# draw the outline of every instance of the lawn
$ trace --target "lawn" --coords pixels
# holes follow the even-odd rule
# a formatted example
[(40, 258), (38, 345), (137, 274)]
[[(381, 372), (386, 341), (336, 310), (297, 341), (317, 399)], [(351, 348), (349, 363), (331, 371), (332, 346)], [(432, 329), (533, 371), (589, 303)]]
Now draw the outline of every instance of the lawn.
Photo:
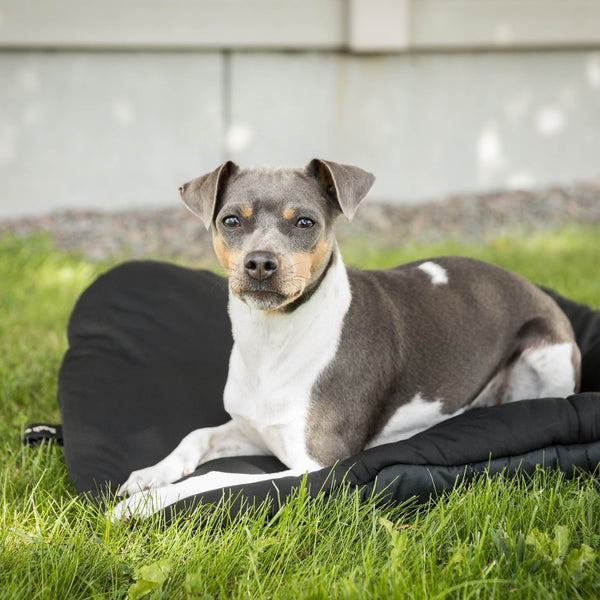
[[(21, 449), (20, 437), (25, 425), (33, 421), (60, 422), (56, 399), (57, 370), (66, 347), (65, 325), (76, 298), (89, 283), (109, 266), (54, 251), (47, 239), (0, 239), (0, 456), (3, 465), (0, 534), (0, 598), (66, 598), (466, 598), (596, 598), (600, 596), (600, 484), (592, 475), (582, 475), (574, 479), (540, 470), (532, 479), (481, 476), (469, 487), (462, 487), (424, 506), (380, 507), (375, 501), (360, 503), (350, 490), (331, 505), (309, 499), (302, 489), (271, 519), (263, 509), (232, 522), (223, 511), (211, 514), (201, 528), (186, 520), (165, 528), (155, 518), (132, 527), (111, 528), (104, 516), (76, 497), (66, 475), (61, 448)], [(479, 257), (512, 269), (571, 298), (600, 308), (600, 228), (566, 228), (558, 232), (515, 239), (506, 237), (474, 248), (456, 242), (383, 251), (359, 240), (343, 250), (347, 262), (364, 267), (383, 267), (421, 257), (453, 253)]]

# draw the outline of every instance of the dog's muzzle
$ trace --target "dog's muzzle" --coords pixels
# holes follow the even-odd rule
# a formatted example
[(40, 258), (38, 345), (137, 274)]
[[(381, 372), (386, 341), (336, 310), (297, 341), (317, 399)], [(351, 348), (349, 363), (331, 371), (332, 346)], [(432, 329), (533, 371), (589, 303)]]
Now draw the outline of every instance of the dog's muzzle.
[(265, 250), (250, 251), (243, 259), (243, 277), (237, 280), (236, 284), (232, 285), (232, 291), (249, 306), (256, 309), (271, 311), (276, 310), (298, 297), (302, 292), (303, 287), (298, 287), (298, 279), (285, 263), (273, 252)]

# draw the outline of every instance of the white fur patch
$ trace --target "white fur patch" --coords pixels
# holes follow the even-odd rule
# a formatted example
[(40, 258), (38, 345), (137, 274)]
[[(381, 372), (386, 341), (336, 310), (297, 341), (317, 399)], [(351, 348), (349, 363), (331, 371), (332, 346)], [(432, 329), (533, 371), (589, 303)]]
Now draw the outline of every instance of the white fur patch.
[(508, 392), (504, 402), (532, 398), (557, 397), (566, 397), (574, 392), (575, 384), (575, 373), (573, 365), (573, 347), (570, 342), (526, 349), (515, 364), (509, 376)]
[(430, 276), (433, 285), (447, 284), (449, 279), (447, 271), (440, 265), (431, 261), (427, 261), (419, 265), (417, 268), (421, 270)]
[(380, 433), (365, 446), (368, 448), (409, 438), (450, 417), (459, 414), (462, 410), (452, 414), (446, 414), (442, 413), (443, 404), (441, 400), (429, 401), (425, 400), (419, 392), (408, 403), (399, 407), (388, 421)]
[(481, 393), (471, 402), (470, 407), (485, 406), (528, 399), (554, 397), (565, 397), (573, 393), (575, 389), (576, 376), (573, 364), (573, 347), (571, 343), (556, 344), (529, 348), (524, 351), (515, 363), (492, 378)]

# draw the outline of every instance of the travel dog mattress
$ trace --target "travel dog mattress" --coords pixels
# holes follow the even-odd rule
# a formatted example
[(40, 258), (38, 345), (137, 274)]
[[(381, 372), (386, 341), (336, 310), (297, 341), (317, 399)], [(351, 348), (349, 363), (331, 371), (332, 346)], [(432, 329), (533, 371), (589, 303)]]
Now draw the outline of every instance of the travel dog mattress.
[[(232, 341), (227, 310), (227, 280), (207, 271), (189, 269), (161, 262), (127, 262), (102, 275), (83, 293), (72, 314), (68, 329), (69, 346), (59, 374), (58, 399), (62, 417), (65, 458), (70, 480), (77, 491), (101, 503), (135, 470), (153, 464), (165, 456), (193, 429), (221, 424), (229, 420), (221, 402)], [(306, 481), (310, 494), (334, 495), (342, 482), (356, 487), (364, 498), (379, 493), (390, 502), (402, 502), (414, 497), (421, 502), (481, 473), (533, 473), (539, 465), (571, 475), (575, 469), (591, 472), (600, 464), (600, 313), (566, 299), (547, 289), (571, 319), (582, 354), (582, 391), (570, 397), (534, 400), (468, 411), (407, 440), (369, 449), (341, 463), (309, 474)], [(291, 477), (225, 489), (233, 512), (272, 499), (274, 508), (301, 483), (302, 478)], [(250, 473), (269, 473), (286, 469), (275, 457), (224, 458), (201, 465), (191, 477), (213, 470)], [(168, 517), (184, 506), (193, 508), (199, 503), (219, 503), (224, 491), (218, 490), (187, 499), (165, 510)]]

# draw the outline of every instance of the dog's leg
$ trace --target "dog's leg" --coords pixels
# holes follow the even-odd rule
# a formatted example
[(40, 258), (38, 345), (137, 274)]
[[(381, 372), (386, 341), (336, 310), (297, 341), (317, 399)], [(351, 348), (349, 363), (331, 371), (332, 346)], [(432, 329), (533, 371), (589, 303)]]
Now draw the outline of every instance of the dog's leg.
[(574, 354), (578, 365), (578, 348), (570, 343), (561, 343), (557, 344), (541, 344), (527, 348), (516, 359), (510, 366), (496, 374), (468, 408), (494, 405), (527, 399), (551, 397), (564, 397), (568, 396), (576, 391), (578, 378), (576, 369), (574, 365)]
[(112, 523), (117, 524), (127, 521), (133, 517), (138, 518), (145, 518), (179, 501), (208, 491), (221, 489), (225, 487), (248, 484), (291, 476), (297, 477), (322, 467), (313, 462), (305, 467), (300, 467), (276, 473), (256, 474), (228, 473), (214, 471), (201, 476), (192, 477), (183, 481), (138, 493), (129, 496), (115, 506), (110, 516)]
[(502, 402), (508, 402), (528, 398), (565, 397), (573, 393), (577, 386), (577, 374), (573, 365), (573, 353), (579, 350), (571, 343), (541, 345), (525, 349), (512, 367), (508, 376), (508, 384)]
[(132, 494), (152, 488), (158, 488), (175, 481), (193, 472), (199, 464), (215, 458), (244, 455), (269, 454), (268, 450), (257, 442), (249, 438), (233, 420), (221, 426), (198, 429), (188, 434), (170, 454), (155, 465), (132, 472), (129, 477), (119, 488), (117, 495)]

